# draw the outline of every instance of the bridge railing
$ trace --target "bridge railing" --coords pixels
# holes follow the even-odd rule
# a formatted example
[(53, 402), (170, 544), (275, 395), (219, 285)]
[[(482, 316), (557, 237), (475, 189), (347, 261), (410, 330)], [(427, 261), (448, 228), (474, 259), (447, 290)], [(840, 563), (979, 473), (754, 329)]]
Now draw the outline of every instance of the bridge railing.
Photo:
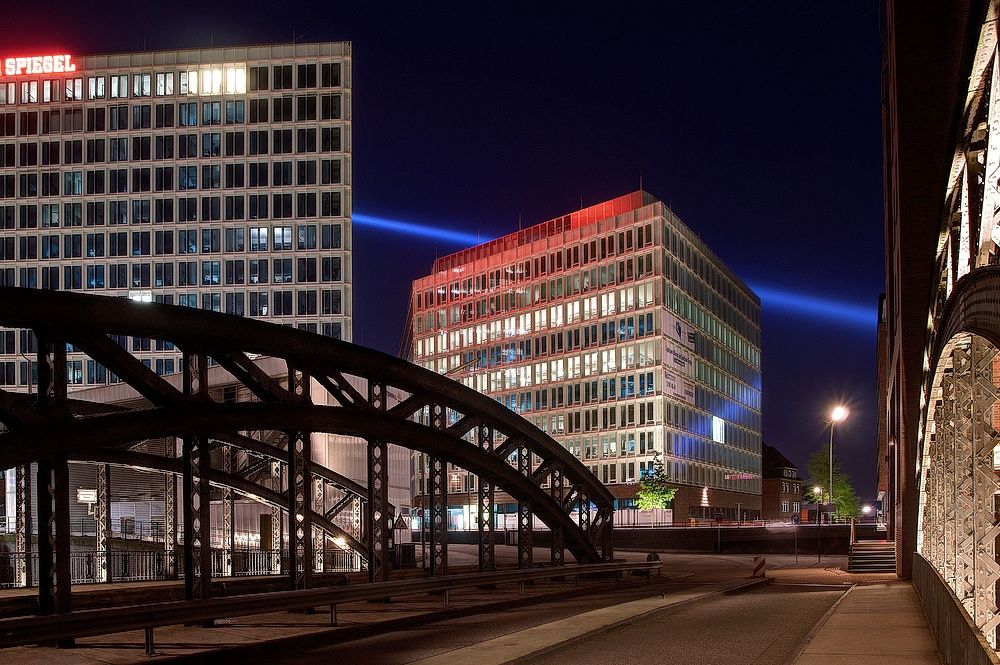
[[(182, 554), (160, 550), (113, 550), (109, 552), (99, 551), (79, 551), (70, 553), (70, 575), (72, 584), (94, 584), (104, 582), (139, 582), (184, 578), (184, 563)], [(288, 562), (282, 550), (236, 549), (212, 548), (212, 577), (239, 577), (280, 575), (288, 571)], [(0, 588), (14, 588), (25, 585), (17, 572), (27, 567), (32, 586), (38, 586), (38, 552), (0, 552)], [(358, 572), (364, 570), (364, 559), (354, 551), (336, 549), (315, 553), (314, 570), (318, 572)], [(106, 575), (101, 573), (106, 566)]]
[(525, 582), (556, 578), (576, 578), (587, 575), (614, 574), (618, 576), (638, 570), (649, 574), (660, 571), (662, 562), (615, 562), (513, 570), (486, 574), (467, 574), (292, 591), (261, 593), (198, 601), (178, 601), (137, 605), (120, 608), (86, 610), (64, 614), (0, 620), (0, 648), (51, 642), (144, 629), (146, 652), (153, 653), (153, 630), (158, 627), (180, 624), (205, 623), (218, 619), (326, 606), (330, 608), (331, 625), (337, 625), (336, 608), (339, 604), (442, 592), (444, 605), (449, 605), (449, 592), (453, 590), (500, 584), (519, 584), (523, 594)]

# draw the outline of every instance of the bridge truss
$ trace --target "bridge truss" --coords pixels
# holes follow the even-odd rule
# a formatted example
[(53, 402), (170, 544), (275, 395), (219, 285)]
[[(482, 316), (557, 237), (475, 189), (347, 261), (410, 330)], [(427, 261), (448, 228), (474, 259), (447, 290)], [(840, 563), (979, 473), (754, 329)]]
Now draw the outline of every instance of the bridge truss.
[[(483, 573), (495, 570), (495, 492), (502, 489), (518, 502), (518, 567), (532, 567), (532, 527), (535, 516), (551, 530), (551, 564), (561, 565), (567, 548), (580, 564), (612, 560), (613, 498), (604, 486), (559, 443), (493, 400), (458, 383), (394, 357), (370, 349), (273, 324), (194, 309), (61, 292), (0, 288), (0, 326), (32, 330), (37, 340), (38, 390), (33, 396), (0, 390), (0, 467), (17, 469), (17, 548), (23, 552), (31, 549), (29, 497), (33, 486), (38, 526), (38, 582), (41, 613), (70, 612), (69, 461), (97, 464), (97, 550), (108, 552), (110, 464), (162, 473), (165, 479), (167, 547), (180, 536), (187, 599), (209, 598), (213, 571), (210, 513), (213, 488), (222, 493), (223, 527), (232, 533), (232, 496), (238, 494), (269, 506), (279, 525), (282, 513), (288, 525), (288, 543), (280, 543), (280, 527), (272, 534), (273, 544), (284, 548), (289, 588), (302, 589), (312, 585), (314, 552), (329, 536), (363, 557), (371, 581), (388, 581), (394, 509), (389, 502), (388, 445), (398, 445), (429, 456), (430, 572), (436, 576), (448, 573), (448, 463), (478, 475), (478, 565)], [(146, 399), (147, 405), (128, 408), (74, 399), (67, 386), (67, 349), (83, 351)], [(313, 461), (310, 433), (342, 434), (364, 440), (367, 451), (367, 486), (362, 486)], [(123, 345), (128, 336), (173, 344), (184, 356), (179, 386), (150, 370)], [(258, 401), (228, 404), (212, 397), (207, 372), (214, 363), (222, 367)], [(280, 359), (285, 369), (280, 380), (261, 370), (254, 358)], [(364, 518), (345, 530), (337, 516), (352, 509)], [(359, 391), (351, 377), (360, 377), (368, 389)], [(338, 498), (329, 509), (323, 497), (329, 493)], [(326, 393), (324, 401), (311, 399), (318, 388)], [(148, 441), (171, 441), (155, 450)]]

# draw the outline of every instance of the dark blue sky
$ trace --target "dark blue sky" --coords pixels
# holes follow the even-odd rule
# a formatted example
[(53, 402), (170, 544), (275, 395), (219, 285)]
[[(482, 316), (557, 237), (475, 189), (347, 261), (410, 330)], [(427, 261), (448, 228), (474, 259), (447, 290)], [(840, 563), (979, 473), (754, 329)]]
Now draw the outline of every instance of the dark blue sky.
[[(870, 310), (872, 322), (883, 279), (880, 110), (880, 40), (875, 0), (828, 3), (772, 2), (661, 3), (599, 3), (588, 9), (577, 3), (411, 3), (333, 2), (314, 5), (269, 2), (29, 4), (5, 15), (4, 55), (60, 49), (76, 54), (284, 41), (352, 40), (354, 45), (353, 151), (354, 210), (364, 213), (498, 235), (541, 220), (636, 189), (640, 179), (752, 285), (818, 297)], [(764, 299), (764, 438), (799, 464), (829, 436), (822, 418), (833, 401), (847, 399), (853, 415), (838, 431), (837, 448), (863, 497), (874, 488), (875, 429), (875, 328), (839, 314), (799, 313)], [(395, 353), (411, 278), (427, 272), (434, 257), (460, 247), (358, 227), (355, 231), (355, 340)]]

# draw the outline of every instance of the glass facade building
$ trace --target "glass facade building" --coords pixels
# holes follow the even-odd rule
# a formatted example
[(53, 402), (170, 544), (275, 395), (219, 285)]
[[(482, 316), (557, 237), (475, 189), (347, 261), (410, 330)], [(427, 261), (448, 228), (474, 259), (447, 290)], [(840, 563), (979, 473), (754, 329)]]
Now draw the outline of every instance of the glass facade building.
[[(266, 320), (350, 341), (351, 335), (351, 47), (346, 41), (41, 58), (6, 58), (0, 73), (0, 285), (75, 291), (195, 307)], [(24, 388), (34, 380), (34, 341), (28, 333), (0, 332), (0, 386)], [(180, 353), (154, 340), (121, 339), (160, 375), (180, 371)], [(101, 366), (78, 352), (69, 354), (70, 387), (115, 382)]]
[[(639, 479), (653, 470), (654, 457), (660, 455), (668, 478), (679, 486), (670, 519), (679, 524), (694, 520), (759, 518), (761, 506), (761, 384), (759, 299), (665, 204), (640, 191), (554, 219), (436, 260), (431, 274), (414, 281), (412, 289), (413, 361), (489, 395), (556, 438), (608, 486), (617, 497), (621, 521), (633, 506)], [(475, 488), (475, 478), (453, 469), (449, 482), (453, 505)], [(423, 494), (420, 456), (413, 465), (414, 493)]]

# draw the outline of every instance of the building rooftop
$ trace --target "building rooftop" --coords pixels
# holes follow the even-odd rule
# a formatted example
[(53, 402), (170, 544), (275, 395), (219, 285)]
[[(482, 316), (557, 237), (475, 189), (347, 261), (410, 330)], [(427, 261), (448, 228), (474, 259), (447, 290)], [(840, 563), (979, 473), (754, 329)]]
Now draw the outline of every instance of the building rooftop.
[(762, 473), (762, 478), (782, 477), (777, 469), (786, 468), (790, 468), (798, 470), (798, 467), (774, 447), (762, 442), (762, 463), (761, 467)]
[(587, 207), (500, 237), (490, 241), (436, 259), (431, 272), (438, 272), (462, 265), (474, 260), (531, 243), (540, 239), (594, 223), (656, 202), (658, 200), (647, 192), (641, 190)]

